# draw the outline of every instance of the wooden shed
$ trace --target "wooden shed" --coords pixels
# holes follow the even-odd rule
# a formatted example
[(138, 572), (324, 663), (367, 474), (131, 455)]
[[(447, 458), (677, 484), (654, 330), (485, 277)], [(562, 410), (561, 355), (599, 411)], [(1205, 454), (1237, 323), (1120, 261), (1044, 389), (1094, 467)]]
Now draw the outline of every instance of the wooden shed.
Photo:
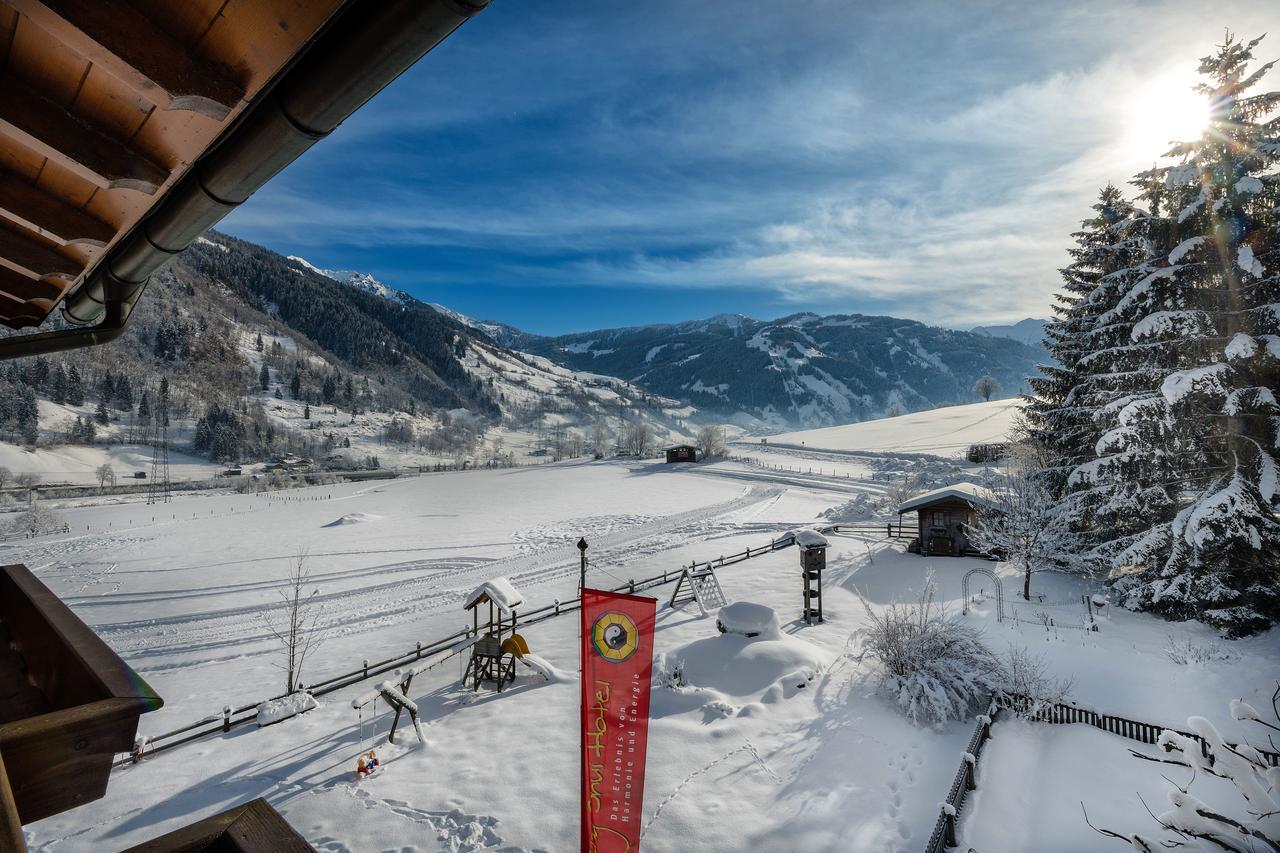
[(682, 444), (667, 448), (665, 452), (667, 463), (689, 462), (697, 462), (697, 451), (694, 446), (686, 444)]
[(923, 556), (937, 555), (956, 556), (979, 553), (969, 542), (966, 526), (974, 522), (977, 507), (994, 503), (997, 496), (987, 488), (969, 483), (958, 483), (933, 490), (914, 497), (898, 507), (899, 516), (915, 511), (918, 518), (918, 535), (919, 553)]

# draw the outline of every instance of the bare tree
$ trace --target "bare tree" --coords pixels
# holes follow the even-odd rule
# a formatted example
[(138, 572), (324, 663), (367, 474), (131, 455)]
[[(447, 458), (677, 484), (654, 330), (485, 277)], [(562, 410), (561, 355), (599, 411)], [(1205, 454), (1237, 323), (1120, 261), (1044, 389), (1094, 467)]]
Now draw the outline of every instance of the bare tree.
[(99, 482), (100, 489), (104, 489), (108, 485), (114, 486), (116, 482), (116, 476), (112, 467), (109, 463), (104, 463), (95, 469), (95, 474)]
[(33, 472), (22, 472), (14, 477), (14, 482), (18, 487), (26, 489), (29, 503), (34, 500), (34, 487), (40, 482), (41, 476)]
[(999, 382), (993, 377), (989, 375), (984, 375), (977, 380), (972, 389), (973, 393), (977, 396), (981, 396), (985, 401), (989, 401), (993, 395), (1000, 393), (1002, 388)]
[(0, 488), (5, 488), (3, 487), (13, 480), (13, 475), (11, 470), (6, 467), (0, 466)]
[(725, 453), (725, 432), (723, 427), (719, 426), (708, 425), (700, 428), (696, 436), (696, 440), (699, 457), (703, 459), (712, 459), (721, 456)]
[(1003, 475), (995, 486), (989, 500), (977, 503), (974, 524), (967, 526), (969, 536), (976, 547), (1009, 563), (1024, 576), (1023, 599), (1030, 600), (1031, 573), (1049, 567), (1061, 553), (1068, 533), (1064, 525), (1053, 514), (1051, 497), (1045, 487), (1043, 472), (1046, 463), (1041, 452), (1028, 442), (1011, 446), (1006, 458)]
[(650, 427), (644, 422), (636, 421), (625, 423), (623, 435), (624, 445), (629, 453), (635, 456), (642, 457), (647, 456), (652, 446), (653, 436)]
[(324, 621), (324, 607), (318, 599), (320, 590), (313, 586), (310, 573), (306, 566), (306, 555), (304, 551), (298, 554), (293, 563), (283, 589), (278, 591), (284, 605), (280, 616), (268, 611), (266, 619), (269, 631), (283, 648), (285, 663), (276, 665), (286, 672), (286, 691), (291, 693), (299, 689), (301, 672), (306, 658), (325, 640), (327, 626)]
[(594, 455), (598, 458), (603, 458), (610, 443), (611, 443), (612, 437), (605, 421), (602, 419), (595, 422), (592, 429), (591, 439)]

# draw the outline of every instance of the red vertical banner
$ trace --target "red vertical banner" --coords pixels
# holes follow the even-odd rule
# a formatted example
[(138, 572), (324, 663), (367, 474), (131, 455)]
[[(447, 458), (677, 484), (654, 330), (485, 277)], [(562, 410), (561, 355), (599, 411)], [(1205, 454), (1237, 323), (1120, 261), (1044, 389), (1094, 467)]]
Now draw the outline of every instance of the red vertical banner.
[(581, 853), (635, 853), (639, 848), (649, 714), (656, 599), (591, 589), (582, 590), (581, 666)]

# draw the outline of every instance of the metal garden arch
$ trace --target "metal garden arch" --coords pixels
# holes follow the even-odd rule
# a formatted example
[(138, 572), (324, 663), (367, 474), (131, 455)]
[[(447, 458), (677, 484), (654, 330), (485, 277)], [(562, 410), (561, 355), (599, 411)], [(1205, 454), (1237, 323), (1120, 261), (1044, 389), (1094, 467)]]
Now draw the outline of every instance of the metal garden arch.
[(994, 584), (997, 603), (997, 622), (1003, 621), (1003, 597), (1000, 579), (991, 570), (980, 568), (969, 570), (962, 578), (962, 588), (963, 602), (962, 613), (967, 615), (969, 611), (969, 584), (971, 576), (975, 574), (981, 574), (990, 578)]

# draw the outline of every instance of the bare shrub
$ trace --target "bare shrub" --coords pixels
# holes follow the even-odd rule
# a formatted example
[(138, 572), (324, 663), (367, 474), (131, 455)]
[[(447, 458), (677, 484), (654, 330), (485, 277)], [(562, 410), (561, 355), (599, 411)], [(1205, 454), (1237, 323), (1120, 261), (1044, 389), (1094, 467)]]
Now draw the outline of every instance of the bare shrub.
[(1164, 650), (1166, 656), (1170, 661), (1180, 665), (1200, 665), (1234, 660), (1236, 656), (1231, 651), (1209, 644), (1199, 644), (1189, 640), (1182, 640), (1168, 635), (1168, 644)]
[(1068, 700), (1073, 683), (1072, 679), (1057, 679), (1049, 674), (1043, 657), (1032, 653), (1026, 649), (1010, 646), (1009, 652), (1004, 661), (1004, 683), (999, 692), (1008, 702), (1008, 707), (1017, 715), (1029, 718), (1034, 717), (1048, 708)]

